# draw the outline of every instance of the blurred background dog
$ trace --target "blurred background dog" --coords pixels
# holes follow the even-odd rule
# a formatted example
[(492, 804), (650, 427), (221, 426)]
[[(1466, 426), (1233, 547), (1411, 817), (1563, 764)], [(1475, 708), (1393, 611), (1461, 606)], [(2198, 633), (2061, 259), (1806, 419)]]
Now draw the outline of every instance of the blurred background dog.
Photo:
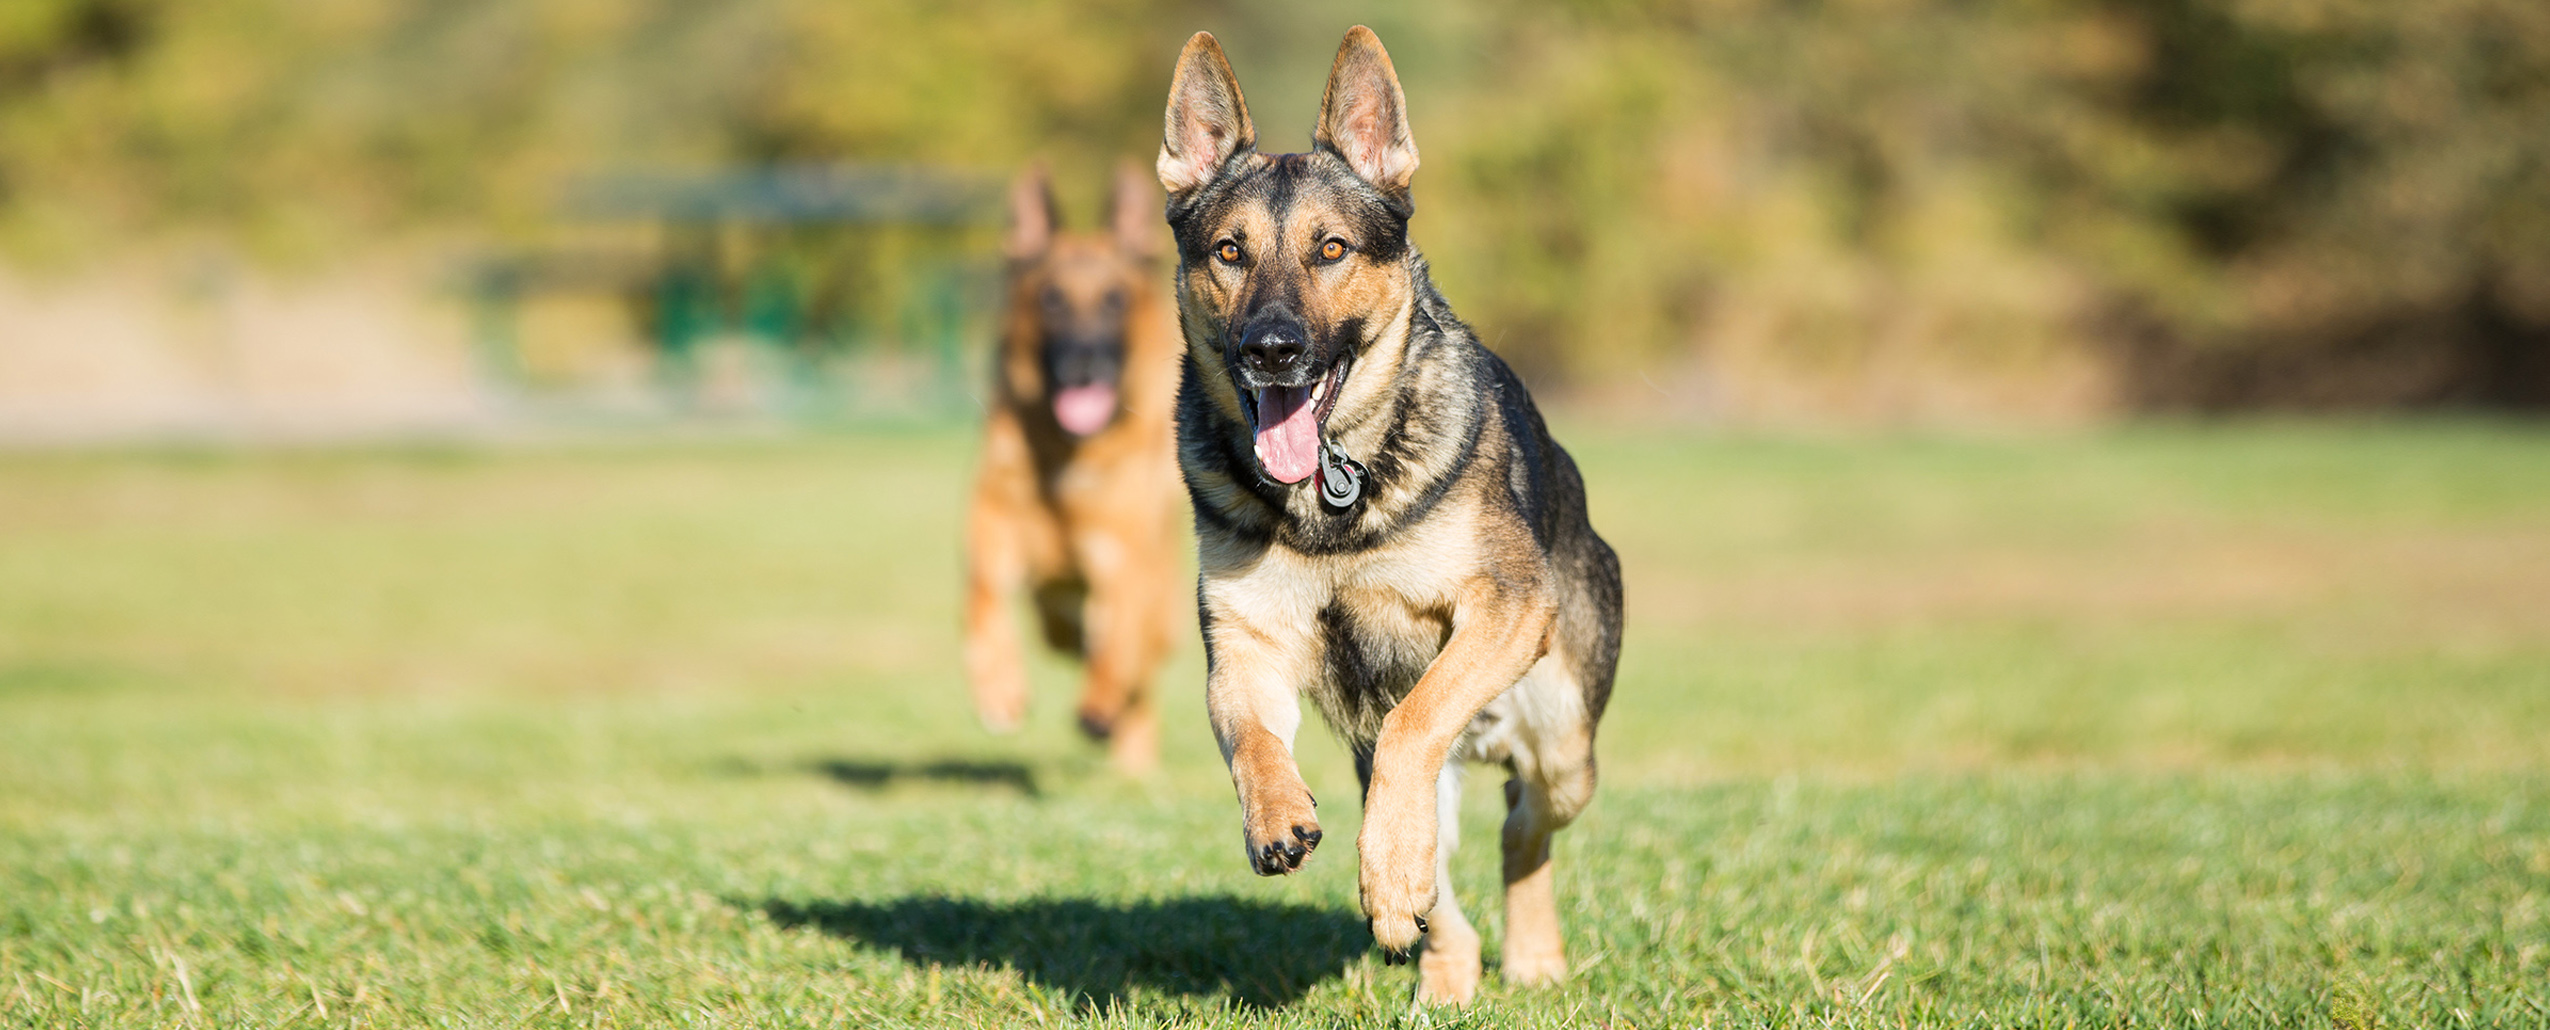
[(1044, 170), (1031, 167), (1012, 186), (1012, 223), (1006, 244), (1010, 274), (980, 468), (969, 515), (965, 655), (978, 711), (988, 728), (1014, 730), (1024, 717), (1029, 688), (1013, 611), (1022, 586), (1031, 596), (1044, 642), (1087, 663), (1078, 721), (1091, 738), (1107, 741), (1119, 767), (1145, 772), (1156, 762), (1157, 734), (1149, 681), (1168, 648), (1179, 607), (1179, 506), (1169, 422), (1177, 349), (1158, 291), (1159, 192), (1139, 170), (1119, 168), (1104, 232), (1061, 233)]

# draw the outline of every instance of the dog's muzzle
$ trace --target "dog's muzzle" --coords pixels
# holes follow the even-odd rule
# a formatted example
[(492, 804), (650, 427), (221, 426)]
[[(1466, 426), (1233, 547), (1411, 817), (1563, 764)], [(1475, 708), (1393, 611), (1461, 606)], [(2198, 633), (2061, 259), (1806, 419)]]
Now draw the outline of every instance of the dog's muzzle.
[(1124, 345), (1121, 336), (1059, 336), (1048, 339), (1045, 351), (1051, 406), (1057, 422), (1076, 438), (1093, 435), (1113, 422), (1120, 408), (1119, 383), (1123, 364)]
[(1252, 318), (1242, 329), (1233, 362), (1237, 380), (1241, 388), (1252, 391), (1272, 387), (1309, 387), (1319, 376), (1307, 327), (1299, 320), (1281, 312)]

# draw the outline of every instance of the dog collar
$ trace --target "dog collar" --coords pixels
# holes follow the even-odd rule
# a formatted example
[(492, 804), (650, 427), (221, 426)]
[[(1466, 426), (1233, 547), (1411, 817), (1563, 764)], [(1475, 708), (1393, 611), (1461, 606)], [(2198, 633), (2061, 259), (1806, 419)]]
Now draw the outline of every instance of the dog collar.
[(1319, 490), (1322, 501), (1330, 507), (1342, 510), (1351, 506), (1359, 499), (1366, 470), (1360, 463), (1345, 455), (1342, 449), (1322, 439), (1319, 448)]

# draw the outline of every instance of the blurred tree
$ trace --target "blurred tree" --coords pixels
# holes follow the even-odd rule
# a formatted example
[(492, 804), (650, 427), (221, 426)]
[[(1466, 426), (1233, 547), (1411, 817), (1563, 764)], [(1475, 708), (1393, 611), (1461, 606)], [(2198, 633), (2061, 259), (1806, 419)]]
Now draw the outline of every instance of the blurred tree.
[(998, 174), (1033, 156), (1054, 161), (1085, 218), (1111, 161), (1151, 154), (1171, 55), (1193, 28), (1215, 28), (1231, 43), (1269, 148), (1301, 147), (1330, 44), (1350, 20), (1379, 26), (1407, 77), (1423, 159), (1418, 233), (1467, 316), (1534, 378), (1598, 384), (1664, 379), (1706, 410), (1924, 415), (1961, 411), (2282, 405), (2550, 404), (2550, 79), (2550, 3), (2517, 0), (1614, 0), (1260, 7), (1174, 0), (884, 2), (611, 0), (22, 0), (0, 7), (0, 255), (71, 260), (157, 239), (211, 234), (275, 258), (313, 260), (417, 232), (534, 233), (573, 176), (599, 168), (840, 159), (951, 164)]
[[(1788, 3), (1610, 1), (1500, 9), (1483, 74), (1467, 84), (1448, 149), (1463, 206), (1462, 247), (1436, 253), (1502, 310), (1481, 317), (1528, 366), (1608, 373), (1643, 350), (1731, 345), (1728, 321), (1766, 323), (1775, 361), (1887, 366), (1887, 347), (1920, 350), (1919, 365), (2033, 363), (2063, 336), (2121, 358), (2126, 403), (2139, 407), (2438, 403), (2550, 404), (2550, 132), (2550, 6), (2527, 0), (2457, 0), (2413, 6), (2344, 0), (2130, 0)], [(2068, 293), (2055, 309), (2026, 294)]]
[(2526, 0), (2440, 0), (2412, 5), (2322, 0), (2236, 3), (2217, 9), (2178, 0), (2139, 11), (2153, 54), (2129, 110), (2181, 170), (2175, 187), (2143, 212), (2177, 229), (2231, 294), (2236, 315), (2228, 327), (2191, 326), (2168, 309), (2168, 296), (2130, 298), (2158, 308), (2141, 312), (2134, 384), (2143, 402), (2199, 405), (2471, 402), (2536, 406), (2550, 404), (2550, 131), (2550, 6)]

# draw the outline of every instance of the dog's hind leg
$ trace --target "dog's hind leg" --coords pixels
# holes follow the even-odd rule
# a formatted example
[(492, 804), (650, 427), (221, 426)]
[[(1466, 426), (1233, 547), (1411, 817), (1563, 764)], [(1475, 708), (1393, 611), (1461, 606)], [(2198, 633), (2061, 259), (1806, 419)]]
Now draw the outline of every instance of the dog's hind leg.
[(1516, 689), (1515, 696), (1523, 720), (1507, 763), (1514, 774), (1504, 786), (1508, 812), (1502, 831), (1503, 877), (1506, 887), (1506, 921), (1502, 953), (1502, 975), (1509, 983), (1524, 985), (1557, 983), (1566, 977), (1567, 968), (1558, 913), (1551, 841), (1556, 831), (1571, 822), (1590, 800), (1595, 782), (1592, 729), (1575, 682), (1563, 673), (1564, 658), (1556, 652), (1544, 658)]
[(1555, 829), (1546, 790), (1517, 777), (1504, 784), (1509, 811), (1502, 833), (1506, 918), (1502, 955), (1502, 976), (1512, 984), (1546, 984), (1564, 980), (1567, 969), (1559, 923), (1550, 842)]
[(1451, 878), (1451, 857), (1459, 841), (1458, 821), (1464, 765), (1456, 758), (1445, 763), (1437, 788), (1436, 905), (1426, 914), (1427, 930), (1419, 963), (1418, 1001), (1427, 1004), (1466, 1005), (1473, 997), (1481, 978), (1481, 937), (1458, 906)]

